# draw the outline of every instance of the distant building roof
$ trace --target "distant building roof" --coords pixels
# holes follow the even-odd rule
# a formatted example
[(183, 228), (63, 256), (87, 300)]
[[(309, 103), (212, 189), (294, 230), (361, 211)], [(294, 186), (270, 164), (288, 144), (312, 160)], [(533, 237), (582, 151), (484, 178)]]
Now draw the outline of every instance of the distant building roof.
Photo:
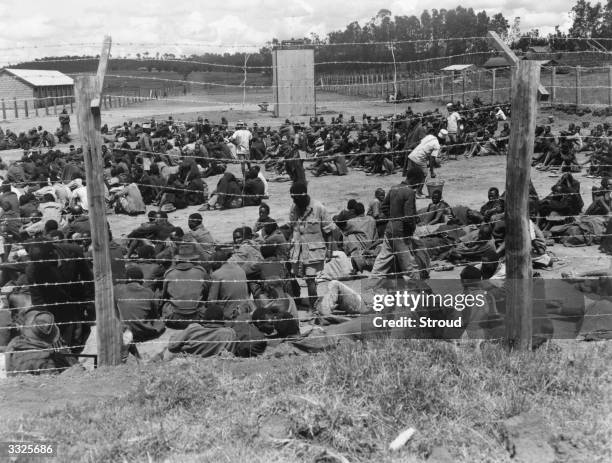
[(551, 49), (547, 46), (532, 46), (527, 49), (528, 52), (537, 53), (550, 53)]
[(511, 65), (510, 64), (504, 56), (494, 56), (490, 58), (482, 65), (482, 67), (487, 68), (497, 68), (508, 67)]
[(462, 71), (470, 68), (474, 66), (473, 64), (465, 64), (461, 65), (451, 65), (441, 69), (443, 71)]
[(533, 61), (538, 63), (542, 66), (558, 66), (559, 64), (559, 62), (553, 59), (547, 60), (529, 60), (529, 58), (528, 57), (524, 57), (521, 59), (526, 60)]
[(73, 79), (66, 75), (58, 71), (52, 70), (17, 69), (11, 68), (4, 68), (2, 71), (12, 75), (18, 78), (28, 84), (35, 87), (50, 86), (58, 86), (73, 85), (74, 83)]

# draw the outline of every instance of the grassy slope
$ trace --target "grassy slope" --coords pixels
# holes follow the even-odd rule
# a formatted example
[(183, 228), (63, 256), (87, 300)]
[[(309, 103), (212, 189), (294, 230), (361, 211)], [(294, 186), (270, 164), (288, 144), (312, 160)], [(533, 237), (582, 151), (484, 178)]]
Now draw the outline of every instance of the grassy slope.
[[(561, 441), (569, 451), (556, 461), (607, 461), (611, 435), (610, 380), (611, 344), (571, 344), (568, 350), (544, 348), (534, 353), (508, 355), (498, 346), (485, 345), (480, 351), (440, 342), (394, 340), (365, 344), (344, 343), (335, 351), (315, 356), (253, 361), (181, 359), (145, 367), (124, 396), (97, 403), (84, 403), (2, 424), (0, 437), (6, 437), (6, 429), (23, 428), (61, 443), (62, 460), (85, 461), (311, 461), (326, 449), (355, 461), (408, 461), (426, 457), (437, 446), (444, 445), (456, 461), (507, 461), (509, 456), (500, 437), (503, 420), (529, 410), (543, 417), (551, 428), (550, 444), (554, 447)], [(390, 441), (408, 425), (419, 431), (400, 453), (390, 454), (386, 449)], [(56, 388), (71, 378), (44, 379), (45, 387)], [(107, 371), (104, 375), (121, 375), (121, 369)], [(277, 440), (266, 438), (271, 433)]]

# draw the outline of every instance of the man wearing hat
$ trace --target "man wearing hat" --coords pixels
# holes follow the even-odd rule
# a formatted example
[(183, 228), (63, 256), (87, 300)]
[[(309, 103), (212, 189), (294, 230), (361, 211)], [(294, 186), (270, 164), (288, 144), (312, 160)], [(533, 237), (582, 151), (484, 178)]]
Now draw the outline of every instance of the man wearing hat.
[(57, 374), (68, 368), (76, 362), (73, 358), (60, 355), (64, 353), (71, 353), (63, 345), (60, 337), (60, 333), (53, 316), (50, 312), (31, 310), (26, 313), (20, 335), (12, 339), (6, 350), (6, 367), (9, 375), (26, 374), (24, 373), (39, 374), (45, 373)]
[(197, 262), (200, 258), (194, 243), (183, 243), (178, 248), (174, 263), (165, 274), (162, 295), (162, 313), (167, 327), (175, 329), (185, 329), (190, 324), (202, 319), (204, 311), (204, 302), (208, 294), (209, 282), (209, 276), (205, 269)]
[[(408, 155), (407, 166), (408, 170), (415, 167), (421, 169), (426, 179), (428, 174), (428, 167), (432, 178), (435, 178), (434, 166), (437, 159), (440, 154), (441, 144), (445, 143), (448, 135), (448, 131), (442, 128), (436, 136), (431, 134), (424, 137), (416, 148)], [(424, 198), (422, 190), (424, 185), (424, 180), (423, 183), (416, 186), (417, 198)]]

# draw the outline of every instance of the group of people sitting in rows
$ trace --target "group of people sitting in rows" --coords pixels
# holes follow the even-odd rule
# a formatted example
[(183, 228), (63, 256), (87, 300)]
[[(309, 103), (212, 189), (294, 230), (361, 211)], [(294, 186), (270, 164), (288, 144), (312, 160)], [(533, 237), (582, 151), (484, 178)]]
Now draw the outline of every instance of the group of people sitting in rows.
[[(505, 200), (496, 188), (489, 189), (487, 201), (479, 210), (446, 202), (440, 189), (432, 192), (430, 205), (417, 211), (415, 199), (422, 197), (425, 178), (433, 173), (443, 147), (469, 146), (458, 142), (467, 136), (471, 121), (481, 116), (491, 130), (506, 118), (501, 108), (493, 114), (476, 110), (459, 114), (453, 104), (444, 118), (437, 114), (407, 116), (393, 121), (389, 131), (384, 131), (380, 120), (364, 117), (361, 123), (338, 116), (329, 126), (319, 117), (309, 125), (286, 123), (277, 131), (239, 124), (232, 133), (226, 121), (216, 126), (201, 118), (192, 126), (171, 120), (103, 128), (105, 143), (102, 149), (107, 206), (116, 212), (132, 215), (145, 214), (149, 205), (156, 206), (146, 221), (130, 232), (124, 243), (115, 241), (108, 227), (116, 303), (131, 344), (158, 338), (166, 329), (178, 330), (170, 340), (169, 351), (208, 356), (225, 349), (244, 356), (258, 355), (266, 348), (261, 339), (299, 337), (298, 307), (327, 317), (334, 311), (361, 313), (368, 310), (361, 299), (338, 279), (366, 272), (379, 276), (403, 274), (415, 279), (428, 279), (433, 261), (449, 261), (452, 265), (488, 262), (487, 273), (503, 277)], [(60, 361), (41, 355), (14, 354), (51, 341), (50, 353), (70, 364), (87, 343), (94, 320), (90, 215), (82, 150), (71, 147), (70, 152), (28, 150), (20, 161), (10, 164), (0, 191), (0, 230), (3, 241), (2, 284), (11, 310), (3, 332), (14, 371), (38, 371), (42, 362)], [(592, 244), (595, 237), (604, 237), (611, 205), (609, 178), (593, 191), (593, 203), (584, 214), (579, 182), (567, 171), (543, 199), (530, 187), (530, 209), (534, 267), (547, 268), (553, 263), (545, 248), (553, 239), (569, 245)], [(338, 156), (345, 156), (347, 165), (371, 170), (404, 168), (406, 181), (387, 190), (377, 189), (370, 204), (354, 201), (332, 218), (324, 206), (309, 196), (302, 159), (323, 140), (338, 140), (341, 154), (325, 149), (315, 155), (314, 174), (338, 172)], [(238, 227), (229, 242), (218, 241), (205, 226), (203, 214), (191, 213), (184, 228), (168, 221), (168, 212), (194, 205), (202, 211), (248, 206), (259, 206), (253, 227)], [(273, 212), (265, 202), (269, 195), (265, 176), (254, 160), (263, 161), (278, 174), (284, 170), (292, 181), (290, 220), (272, 220)], [(345, 138), (352, 132), (377, 136), (374, 145), (387, 151), (363, 152), (360, 138), (347, 144)], [(243, 179), (225, 170), (231, 159), (241, 163)], [(215, 190), (209, 193), (204, 178), (222, 173)], [(28, 330), (13, 329), (31, 324), (34, 318), (49, 322)], [(317, 279), (324, 275), (330, 287), (322, 295)], [(306, 282), (308, 296), (303, 298), (298, 280)]]
[(57, 144), (65, 144), (71, 142), (70, 131), (70, 117), (65, 107), (60, 113), (59, 120), (60, 126), (53, 132), (47, 131), (41, 126), (35, 127), (25, 132), (21, 132), (17, 134), (9, 129), (4, 131), (0, 127), (0, 150), (19, 149), (27, 150), (31, 149), (48, 148), (52, 148)]

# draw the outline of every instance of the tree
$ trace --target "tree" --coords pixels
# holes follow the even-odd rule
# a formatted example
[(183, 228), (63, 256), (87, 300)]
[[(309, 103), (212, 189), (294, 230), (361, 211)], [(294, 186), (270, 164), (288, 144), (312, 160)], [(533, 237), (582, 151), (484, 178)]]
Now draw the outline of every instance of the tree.
[(505, 40), (508, 38), (508, 33), (510, 26), (508, 20), (501, 13), (497, 13), (492, 17), (490, 22), (489, 27), (496, 32)]
[(573, 22), (569, 30), (570, 36), (589, 38), (598, 35), (598, 31), (602, 28), (602, 20), (603, 10), (600, 3), (593, 5), (589, 2), (585, 0), (578, 0), (572, 9), (570, 13)]

